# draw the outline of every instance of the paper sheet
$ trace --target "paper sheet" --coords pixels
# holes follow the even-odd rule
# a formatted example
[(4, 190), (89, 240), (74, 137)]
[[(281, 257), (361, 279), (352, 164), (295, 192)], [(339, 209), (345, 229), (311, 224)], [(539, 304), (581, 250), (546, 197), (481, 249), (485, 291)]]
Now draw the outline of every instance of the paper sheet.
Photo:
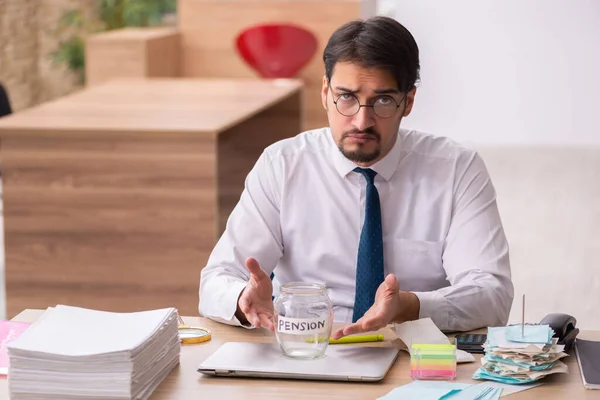
[(454, 398), (457, 392), (471, 385), (468, 384), (455, 383), (439, 381), (413, 381), (412, 383), (397, 387), (384, 396), (377, 399), (380, 400), (401, 400), (408, 399), (431, 400), (438, 400), (442, 398)]
[(398, 336), (406, 345), (409, 349), (413, 343), (430, 344), (440, 344), (449, 343), (447, 336), (440, 331), (430, 318), (425, 318), (413, 321), (409, 321), (399, 324), (395, 324), (394, 327)]
[(485, 383), (481, 383), (468, 386), (459, 392), (455, 394), (450, 397), (451, 400), (495, 400), (501, 397), (502, 388), (494, 387)]
[(9, 359), (6, 346), (20, 336), (30, 327), (31, 323), (26, 322), (4, 321), (0, 321), (0, 375), (7, 375), (9, 367)]
[(501, 388), (502, 392), (501, 397), (507, 396), (515, 393), (533, 388), (534, 388), (543, 384), (541, 382), (529, 384), (511, 385), (493, 381), (489, 381), (484, 384), (496, 388)]
[(503, 389), (486, 383), (478, 384), (469, 384), (441, 381), (414, 381), (410, 383), (394, 389), (384, 396), (377, 400), (401, 400), (408, 399), (433, 400), (495, 400), (499, 398)]
[[(552, 342), (552, 337), (554, 333), (549, 327), (548, 325), (526, 325), (523, 327), (520, 325), (513, 325), (505, 328), (505, 339), (511, 342), (526, 343), (544, 343), (548, 344)], [(522, 332), (525, 335), (521, 336)]]
[(171, 314), (172, 309), (168, 308), (141, 312), (127, 313), (116, 313), (59, 305), (54, 309), (24, 332), (20, 337), (11, 343), (9, 347), (19, 350), (76, 357), (89, 356), (133, 350), (145, 342), (152, 333), (164, 324)]

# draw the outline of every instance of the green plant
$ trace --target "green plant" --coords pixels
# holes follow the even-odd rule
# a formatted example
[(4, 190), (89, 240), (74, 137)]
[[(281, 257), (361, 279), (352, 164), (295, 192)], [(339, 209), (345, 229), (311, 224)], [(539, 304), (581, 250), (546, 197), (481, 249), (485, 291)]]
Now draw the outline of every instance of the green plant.
[(117, 29), (129, 26), (135, 26), (139, 27), (150, 26), (160, 24), (163, 16), (167, 13), (172, 13), (176, 11), (177, 0), (99, 0), (99, 12), (100, 18), (106, 25), (105, 30)]
[(52, 55), (55, 62), (59, 64), (65, 64), (68, 69), (76, 73), (79, 77), (79, 81), (83, 83), (85, 80), (85, 44), (83, 38), (80, 36), (74, 36), (61, 43), (56, 51)]
[(70, 70), (77, 74), (81, 82), (85, 82), (85, 36), (94, 33), (129, 27), (143, 27), (159, 25), (165, 14), (176, 12), (177, 0), (97, 0), (97, 7), (96, 18), (86, 18), (80, 10), (67, 10), (60, 19), (57, 28), (53, 33), (59, 37), (59, 44), (56, 50), (50, 55), (56, 64), (64, 64)]

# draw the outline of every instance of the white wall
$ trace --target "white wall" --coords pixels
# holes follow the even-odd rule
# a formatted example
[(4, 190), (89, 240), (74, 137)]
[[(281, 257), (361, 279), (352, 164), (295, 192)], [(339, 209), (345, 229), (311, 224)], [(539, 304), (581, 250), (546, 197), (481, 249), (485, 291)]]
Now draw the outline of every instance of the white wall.
[(414, 112), (405, 122), (404, 126), (450, 137), (467, 144), (600, 144), (600, 1), (593, 0), (379, 0), (379, 13), (393, 16), (413, 33), (421, 51), (422, 81), (418, 91)]
[(600, 262), (600, 161), (600, 0), (379, 0), (379, 14), (395, 17), (413, 33), (421, 51), (422, 81), (419, 87), (413, 114), (403, 122), (403, 126), (449, 137), (478, 149), (485, 160), (498, 194), (498, 204), (511, 250), (511, 263), (515, 297), (509, 323), (517, 323), (521, 317), (521, 294), (527, 294), (526, 319), (534, 323), (550, 312), (562, 312), (574, 315), (582, 329), (600, 329)]

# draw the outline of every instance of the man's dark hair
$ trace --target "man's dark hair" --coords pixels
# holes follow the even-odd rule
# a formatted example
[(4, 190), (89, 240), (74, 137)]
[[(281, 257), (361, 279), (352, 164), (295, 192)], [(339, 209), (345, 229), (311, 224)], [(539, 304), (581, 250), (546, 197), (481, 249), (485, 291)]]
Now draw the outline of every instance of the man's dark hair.
[(377, 67), (389, 70), (397, 80), (398, 89), (402, 92), (406, 92), (414, 88), (419, 79), (420, 68), (418, 47), (411, 33), (402, 25), (391, 17), (378, 16), (363, 21), (359, 20), (348, 22), (337, 29), (331, 36), (324, 50), (323, 57), (326, 77), (329, 82), (337, 62), (350, 62), (355, 63), (365, 68)]

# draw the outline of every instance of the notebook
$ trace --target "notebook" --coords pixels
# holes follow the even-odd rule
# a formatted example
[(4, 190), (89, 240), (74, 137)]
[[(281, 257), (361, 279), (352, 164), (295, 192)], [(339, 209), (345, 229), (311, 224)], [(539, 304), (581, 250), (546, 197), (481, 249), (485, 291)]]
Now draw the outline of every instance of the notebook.
[(282, 352), (278, 344), (239, 342), (227, 342), (198, 366), (198, 372), (208, 375), (236, 377), (253, 377), (344, 381), (378, 381), (384, 378), (386, 374), (398, 356), (399, 349), (387, 347), (341, 346), (328, 346), (324, 357), (313, 360), (299, 360), (287, 357)]
[(4, 321), (0, 321), (0, 375), (7, 375), (9, 367), (9, 359), (7, 351), (7, 345), (22, 335), (29, 327), (31, 323), (26, 322)]
[(576, 341), (575, 348), (584, 387), (588, 389), (600, 389), (600, 342), (589, 341), (587, 340), (577, 339)]

